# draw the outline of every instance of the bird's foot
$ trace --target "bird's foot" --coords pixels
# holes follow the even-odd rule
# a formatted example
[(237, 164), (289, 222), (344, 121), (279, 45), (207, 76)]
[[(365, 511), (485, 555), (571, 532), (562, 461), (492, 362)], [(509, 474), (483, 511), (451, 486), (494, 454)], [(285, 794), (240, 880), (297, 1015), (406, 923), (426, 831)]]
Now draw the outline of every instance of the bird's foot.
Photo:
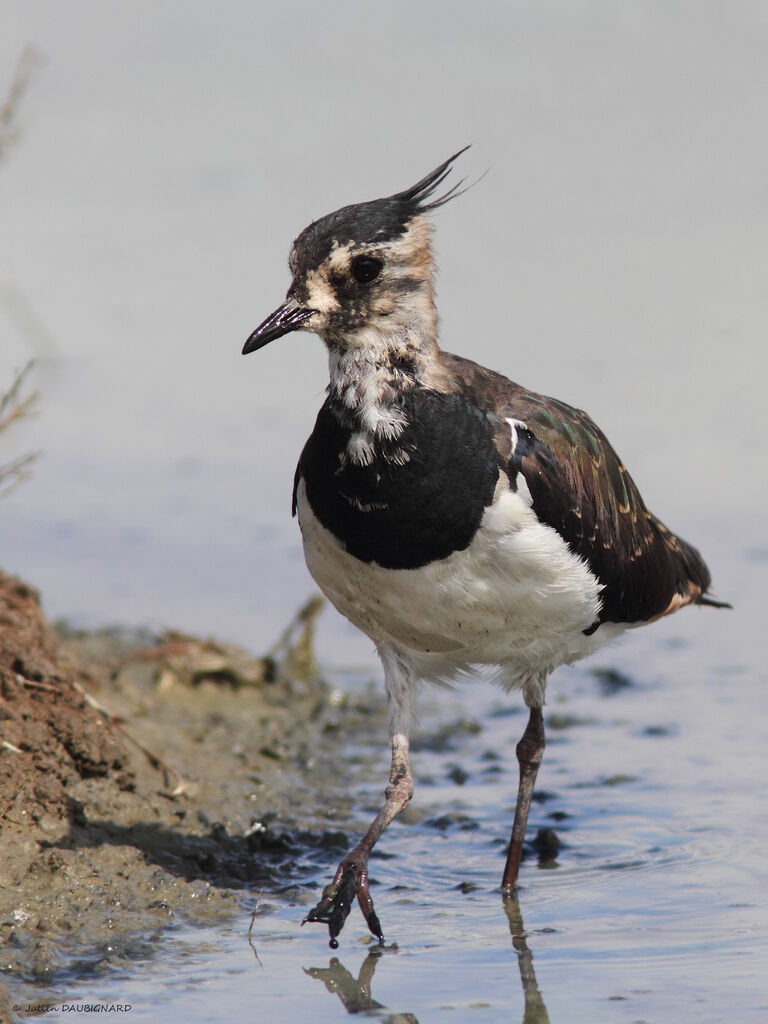
[(358, 848), (342, 860), (331, 883), (323, 889), (322, 900), (307, 915), (301, 923), (318, 922), (327, 924), (329, 931), (329, 944), (332, 949), (338, 948), (338, 937), (351, 910), (353, 899), (357, 898), (361, 910), (371, 933), (383, 944), (384, 939), (380, 923), (369, 892), (368, 873), (368, 851)]

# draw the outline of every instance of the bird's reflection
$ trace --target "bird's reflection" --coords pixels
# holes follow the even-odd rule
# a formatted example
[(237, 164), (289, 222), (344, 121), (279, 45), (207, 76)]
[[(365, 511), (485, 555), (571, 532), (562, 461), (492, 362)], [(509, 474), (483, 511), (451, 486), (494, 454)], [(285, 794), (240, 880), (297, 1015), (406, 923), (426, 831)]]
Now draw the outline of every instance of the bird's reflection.
[(517, 953), (520, 976), (524, 999), (524, 1009), (522, 1024), (550, 1024), (548, 1013), (539, 989), (533, 964), (533, 956), (527, 944), (525, 931), (518, 899), (515, 894), (506, 894), (502, 897), (504, 909), (508, 920), (513, 945)]
[[(352, 1014), (372, 1010), (383, 1010), (387, 1008), (371, 997), (371, 982), (380, 957), (388, 952), (397, 952), (397, 946), (383, 947), (377, 946), (368, 953), (361, 965), (357, 979), (340, 962), (336, 957), (331, 958), (327, 968), (305, 968), (306, 974), (323, 982), (328, 991), (337, 995), (348, 1013)], [(418, 1024), (417, 1018), (411, 1013), (394, 1013), (382, 1018), (383, 1024)]]
[[(335, 957), (331, 958), (327, 968), (314, 967), (304, 969), (306, 974), (323, 982), (328, 991), (337, 995), (348, 1013), (352, 1014), (369, 1011), (381, 1011), (387, 1009), (372, 997), (371, 990), (374, 972), (381, 956), (397, 952), (397, 945), (386, 947), (376, 946), (370, 950), (360, 966), (357, 978)], [(524, 1001), (522, 1024), (550, 1024), (548, 1013), (538, 986), (533, 963), (533, 956), (528, 946), (519, 903), (516, 895), (504, 895), (503, 906), (508, 922), (513, 946), (516, 952)], [(417, 1018), (412, 1013), (393, 1013), (380, 1019), (386, 1024), (418, 1024)]]

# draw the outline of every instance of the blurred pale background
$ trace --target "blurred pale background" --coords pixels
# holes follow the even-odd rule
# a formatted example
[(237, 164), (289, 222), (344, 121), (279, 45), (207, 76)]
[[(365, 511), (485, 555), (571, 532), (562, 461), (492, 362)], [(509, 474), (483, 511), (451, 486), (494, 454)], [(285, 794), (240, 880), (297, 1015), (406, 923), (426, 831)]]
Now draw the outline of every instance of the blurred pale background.
[[(32, 356), (38, 359), (39, 416), (3, 436), (0, 462), (30, 448), (43, 451), (33, 478), (2, 504), (1, 565), (40, 586), (47, 612), (86, 625), (114, 622), (173, 626), (265, 647), (311, 590), (289, 504), (294, 465), (323, 395), (328, 370), (322, 345), (311, 335), (294, 335), (245, 360), (239, 354), (244, 338), (285, 295), (289, 242), (309, 220), (342, 205), (402, 189), (468, 142), (459, 170), (480, 183), (436, 216), (442, 344), (589, 411), (618, 448), (655, 512), (707, 553), (721, 597), (735, 599), (744, 573), (765, 553), (766, 443), (761, 429), (768, 315), (768, 130), (768, 8), (760, 2), (562, 3), (214, 4), (3, 1), (0, 55), (3, 92), (25, 43), (44, 58), (19, 112), (23, 135), (0, 169), (0, 382)], [(370, 647), (329, 614), (321, 640), (339, 657), (338, 637), (365, 659)]]
[[(527, 870), (522, 900), (541, 987), (554, 1022), (765, 1021), (768, 927), (764, 790), (766, 734), (765, 570), (768, 565), (765, 403), (768, 313), (768, 5), (759, 0), (441, 2), (227, 3), (0, 0), (0, 96), (26, 43), (43, 59), (19, 112), (23, 136), (0, 166), (0, 387), (33, 356), (40, 414), (2, 434), (0, 464), (27, 450), (41, 450), (33, 477), (0, 504), (0, 565), (40, 587), (46, 612), (82, 624), (165, 625), (267, 649), (313, 589), (289, 509), (294, 465), (323, 397), (328, 372), (322, 345), (310, 335), (293, 335), (244, 360), (241, 344), (286, 293), (289, 242), (313, 217), (406, 187), (468, 142), (459, 171), (480, 183), (435, 216), (443, 345), (589, 411), (616, 445), (654, 511), (703, 552), (731, 612), (688, 611), (634, 634), (599, 663), (620, 667), (634, 683), (614, 699), (603, 699), (587, 665), (554, 674), (549, 704), (576, 713), (578, 729), (552, 734), (541, 778), (574, 817), (562, 871)], [(504, 696), (486, 686), (427, 700), (422, 727), (434, 727), (435, 704), (482, 723), (456, 753), (420, 752), (417, 769), (445, 782), (416, 792), (418, 808), (467, 808), (479, 830), (452, 834), (443, 846), (429, 827), (397, 825), (376, 871), (382, 891), (411, 887), (394, 915), (404, 956), (385, 958), (376, 979), (376, 999), (411, 1010), (423, 1024), (446, 1017), (493, 1022), (521, 1018), (516, 959), (497, 899), (498, 837), (512, 814), (518, 720), (495, 716)], [(168, 950), (128, 977), (83, 981), (85, 995), (111, 993), (155, 1021), (160, 997), (167, 1020), (278, 1019), (337, 1021), (346, 1015), (301, 969), (326, 950), (322, 936), (298, 929), (302, 909), (275, 895), (261, 971), (240, 930), (180, 968)], [(323, 662), (379, 674), (370, 644), (329, 610), (317, 637)], [(505, 760), (495, 785), (481, 783), (487, 746)], [(472, 776), (463, 789), (445, 781), (451, 757), (459, 757)], [(457, 893), (464, 871), (479, 881), (477, 899)], [(353, 975), (364, 947), (344, 946)]]

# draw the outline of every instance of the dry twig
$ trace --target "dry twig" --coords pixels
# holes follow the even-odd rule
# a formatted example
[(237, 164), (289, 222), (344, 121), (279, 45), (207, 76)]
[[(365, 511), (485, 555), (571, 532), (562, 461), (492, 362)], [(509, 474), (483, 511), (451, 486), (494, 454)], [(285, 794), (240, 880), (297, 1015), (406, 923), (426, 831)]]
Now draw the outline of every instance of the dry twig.
[[(38, 396), (35, 391), (22, 399), (21, 394), (22, 384), (34, 365), (34, 360), (30, 360), (15, 377), (10, 387), (4, 393), (0, 393), (0, 433), (17, 420), (32, 414), (34, 404)], [(0, 466), (0, 497), (7, 495), (24, 479), (29, 476), (29, 466), (37, 458), (39, 453), (28, 453)]]
[(19, 59), (14, 76), (5, 99), (0, 106), (0, 161), (5, 156), (7, 152), (19, 137), (19, 130), (17, 126), (18, 113), (22, 98), (30, 83), (40, 59), (38, 52), (31, 46), (26, 46)]
[(31, 413), (32, 407), (38, 396), (36, 392), (22, 399), (20, 395), (21, 386), (34, 365), (34, 360), (29, 360), (23, 368), (16, 375), (9, 389), (0, 396), (0, 431), (6, 428), (15, 420)]

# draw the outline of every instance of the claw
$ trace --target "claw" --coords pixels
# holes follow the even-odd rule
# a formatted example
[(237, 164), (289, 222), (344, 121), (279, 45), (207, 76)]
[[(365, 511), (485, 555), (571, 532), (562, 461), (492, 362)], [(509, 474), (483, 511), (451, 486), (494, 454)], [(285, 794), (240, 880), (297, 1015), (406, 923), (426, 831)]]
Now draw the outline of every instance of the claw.
[(359, 905), (371, 933), (378, 939), (380, 944), (384, 945), (384, 937), (379, 919), (375, 911), (373, 901), (370, 895), (368, 885), (368, 877), (367, 870), (363, 870), (360, 874), (358, 881), (357, 892), (357, 897)]
[(329, 931), (329, 944), (332, 949), (338, 948), (338, 942), (336, 937), (340, 932), (350, 912), (357, 888), (355, 867), (349, 866), (344, 868), (341, 879), (337, 884), (335, 880), (323, 890), (323, 897), (316, 907), (309, 911), (302, 923), (312, 922), (327, 923)]
[(369, 929), (378, 940), (380, 944), (384, 944), (383, 932), (368, 889), (368, 877), (366, 867), (356, 862), (349, 860), (340, 865), (333, 882), (324, 888), (321, 900), (305, 917), (301, 924), (316, 922), (328, 924), (329, 944), (332, 949), (337, 949), (339, 944), (337, 939), (351, 910), (352, 904), (356, 896)]

